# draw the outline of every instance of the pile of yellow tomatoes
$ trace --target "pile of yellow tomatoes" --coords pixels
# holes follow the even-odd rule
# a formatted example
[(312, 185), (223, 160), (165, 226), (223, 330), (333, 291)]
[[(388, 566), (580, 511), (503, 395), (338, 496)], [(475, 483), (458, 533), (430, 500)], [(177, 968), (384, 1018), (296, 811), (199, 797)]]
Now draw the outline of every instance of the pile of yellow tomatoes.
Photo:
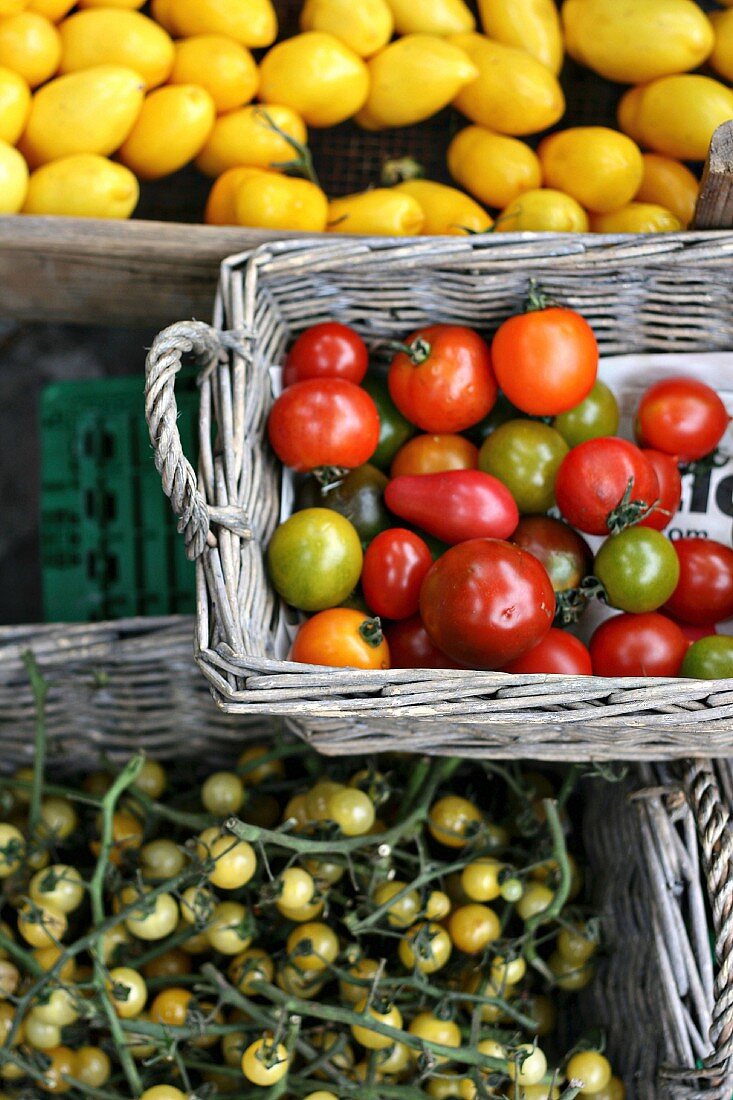
[[(478, 15), (462, 0), (305, 0), (300, 11), (300, 33), (278, 41), (278, 17), (271, 0), (153, 0), (143, 13), (144, 0), (79, 0), (77, 11), (73, 0), (0, 0), (0, 212), (126, 218), (139, 201), (139, 181), (159, 180), (193, 162), (214, 181), (204, 213), (206, 222), (279, 230), (399, 235), (535, 230), (620, 232), (677, 230), (691, 221), (699, 184), (686, 162), (703, 161), (714, 129), (733, 115), (733, 8), (708, 16), (694, 0), (562, 0), (477, 0)], [(458, 186), (420, 178), (415, 164), (384, 180), (376, 163), (372, 189), (357, 194), (327, 197), (308, 151), (308, 129), (335, 127), (348, 120), (369, 131), (416, 126), (452, 104), (466, 124), (449, 142), (446, 173)], [(565, 114), (565, 98), (558, 76), (565, 55), (627, 89), (620, 101), (617, 130), (601, 125), (557, 129)], [(552, 131), (535, 148), (524, 139)]]
[(91, 773), (78, 785), (48, 784), (30, 768), (0, 781), (0, 1091), (1, 1100), (60, 1093), (74, 1100), (198, 1100), (202, 1098), (321, 1100), (558, 1100), (623, 1100), (625, 1090), (602, 1051), (602, 1036), (585, 1032), (568, 1053), (567, 1027), (556, 1029), (556, 1014), (594, 975), (602, 925), (589, 907), (581, 867), (572, 853), (576, 770), (541, 773), (523, 767), (392, 756), (325, 760), (301, 745), (260, 743), (245, 748), (235, 766), (197, 777), (190, 764), (168, 769), (138, 754), (122, 770)]

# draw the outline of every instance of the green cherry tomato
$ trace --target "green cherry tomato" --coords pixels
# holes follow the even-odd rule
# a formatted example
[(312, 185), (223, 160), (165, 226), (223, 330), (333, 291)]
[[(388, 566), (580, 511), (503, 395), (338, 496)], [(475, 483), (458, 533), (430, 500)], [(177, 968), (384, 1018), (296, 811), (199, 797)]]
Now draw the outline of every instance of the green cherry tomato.
[(509, 421), (496, 429), (483, 443), (479, 455), (479, 469), (496, 477), (511, 491), (521, 514), (546, 512), (554, 505), (554, 485), (558, 469), (569, 449), (563, 438), (554, 428), (537, 421), (517, 419)]
[(661, 533), (652, 529), (633, 526), (606, 540), (596, 556), (594, 570), (596, 576), (604, 586), (609, 604), (613, 607), (632, 613), (642, 613), (656, 610), (665, 603), (677, 586), (680, 570), (679, 562), (672, 543)]
[(296, 513), (277, 528), (270, 542), (267, 555), (268, 570), (274, 587), (286, 602), (299, 609), (310, 611), (322, 610), (336, 606), (354, 590), (359, 579), (363, 558), (359, 537), (353, 525), (342, 515), (324, 508), (311, 508)]
[(619, 426), (619, 409), (615, 396), (606, 384), (598, 379), (589, 395), (578, 405), (574, 408), (555, 417), (553, 423), (555, 428), (563, 437), (570, 448), (592, 439), (615, 436)]
[(701, 679), (721, 679), (733, 677), (733, 637), (724, 635), (711, 635), (694, 642), (689, 648), (684, 659), (680, 673), (681, 677)]
[(307, 508), (327, 508), (345, 516), (355, 528), (364, 546), (382, 531), (394, 524), (383, 502), (383, 493), (388, 481), (387, 477), (373, 465), (365, 464), (349, 472), (342, 481), (332, 487), (323, 487), (314, 476), (305, 479), (297, 495), (297, 508), (301, 510)]
[(388, 469), (398, 450), (416, 433), (417, 429), (399, 411), (390, 397), (386, 379), (370, 372), (363, 381), (362, 386), (371, 397), (375, 404), (379, 415), (380, 427), (379, 441), (376, 449), (371, 457), (371, 463), (382, 469)]
[(478, 446), (502, 425), (512, 420), (522, 417), (522, 413), (508, 400), (504, 394), (500, 393), (495, 404), (485, 418), (466, 432), (467, 437)]

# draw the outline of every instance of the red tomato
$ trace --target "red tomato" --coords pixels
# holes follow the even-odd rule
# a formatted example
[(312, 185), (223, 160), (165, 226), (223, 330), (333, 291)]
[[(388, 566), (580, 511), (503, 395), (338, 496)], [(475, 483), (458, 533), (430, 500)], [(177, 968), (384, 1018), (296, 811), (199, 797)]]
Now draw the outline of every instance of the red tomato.
[(290, 660), (301, 663), (372, 670), (390, 668), (389, 647), (383, 635), (379, 620), (367, 616), (361, 611), (344, 608), (334, 608), (319, 612), (301, 625), (291, 647)]
[(388, 385), (391, 398), (404, 417), (426, 432), (453, 433), (462, 431), (478, 423), (491, 410), (498, 396), (489, 347), (475, 331), (459, 326), (435, 325), (411, 334), (406, 343), (406, 351), (401, 351), (393, 358), (388, 375)]
[(511, 541), (535, 556), (543, 565), (547, 571), (556, 593), (579, 587), (592, 571), (593, 559), (592, 551), (582, 536), (562, 521), (543, 515), (529, 515), (521, 518), (515, 531), (511, 537)]
[(701, 639), (717, 633), (717, 629), (715, 624), (710, 624), (702, 626), (696, 626), (691, 624), (679, 623), (678, 624), (687, 642), (688, 646)]
[(439, 650), (432, 642), (419, 616), (417, 615), (411, 618), (387, 625), (384, 630), (389, 645), (391, 668), (437, 668), (454, 669), (463, 667)]
[(722, 401), (714, 389), (692, 378), (674, 378), (659, 382), (649, 388), (642, 397), (637, 413), (635, 431), (640, 444), (677, 457), (679, 461), (690, 461), (701, 458), (715, 449), (725, 433), (730, 418)]
[(591, 658), (587, 648), (580, 640), (565, 631), (552, 627), (540, 642), (517, 659), (504, 666), (503, 671), (514, 674), (557, 674), (570, 676), (592, 674)]
[(572, 310), (558, 307), (539, 308), (510, 318), (500, 326), (494, 337), (491, 349), (496, 377), (502, 391), (516, 407), (529, 414), (543, 416), (554, 416), (574, 408), (586, 398), (595, 384), (599, 358), (598, 346), (592, 330), (584, 318)]
[(555, 595), (546, 571), (536, 558), (513, 544), (493, 539), (476, 539), (451, 548), (434, 563), (423, 583), (420, 598), (421, 617), (434, 644), (456, 661), (470, 668), (483, 669), (500, 669), (540, 642), (552, 625), (555, 609)]
[(609, 534), (609, 520), (614, 521), (613, 512), (620, 506), (630, 483), (632, 487), (630, 500), (648, 506), (658, 499), (659, 487), (656, 474), (649, 461), (635, 445), (615, 437), (603, 437), (585, 442), (572, 449), (561, 464), (555, 481), (555, 498), (562, 515), (573, 526), (586, 533), (600, 535)]
[(361, 337), (351, 327), (335, 322), (326, 322), (311, 327), (300, 335), (290, 349), (286, 358), (283, 376), (283, 386), (289, 386), (296, 382), (314, 378), (339, 378), (359, 384), (365, 376), (368, 366), (368, 351)]
[(469, 469), (476, 469), (478, 465), (478, 448), (463, 436), (452, 434), (417, 435), (403, 445), (394, 458), (391, 468), (392, 477), (442, 472), (450, 470)]
[(664, 608), (677, 620), (695, 625), (706, 625), (721, 622), (733, 617), (733, 550), (719, 542), (702, 538), (684, 538), (672, 542), (680, 564), (680, 576), (677, 587)]
[(275, 402), (270, 413), (268, 428), (270, 442), (279, 459), (294, 470), (305, 472), (324, 467), (355, 468), (368, 461), (378, 444), (380, 428), (379, 416), (373, 400), (363, 389), (351, 382), (335, 379), (313, 379), (295, 383), (287, 388)]
[(680, 471), (675, 457), (656, 450), (642, 449), (642, 453), (652, 466), (657, 476), (659, 488), (658, 503), (654, 511), (644, 519), (640, 521), (640, 525), (662, 531), (668, 526), (678, 509), (680, 504), (682, 492), (682, 481)]
[(679, 626), (670, 619), (656, 612), (637, 614), (622, 614), (606, 620), (597, 628), (590, 642), (590, 653), (595, 675), (611, 677), (639, 676), (646, 677), (674, 677), (678, 675), (688, 646), (688, 642)]
[(508, 489), (497, 478), (477, 470), (455, 470), (441, 473), (397, 477), (388, 483), (384, 495), (385, 503), (390, 511), (444, 542), (451, 544), (479, 538), (507, 539), (516, 528), (519, 518), (518, 509)]
[(377, 535), (372, 541), (365, 552), (361, 579), (362, 588), (367, 605), (377, 615), (397, 620), (414, 616), (418, 611), (420, 589), (423, 581), (432, 564), (432, 555), (426, 543), (416, 534), (404, 528), (390, 528)]

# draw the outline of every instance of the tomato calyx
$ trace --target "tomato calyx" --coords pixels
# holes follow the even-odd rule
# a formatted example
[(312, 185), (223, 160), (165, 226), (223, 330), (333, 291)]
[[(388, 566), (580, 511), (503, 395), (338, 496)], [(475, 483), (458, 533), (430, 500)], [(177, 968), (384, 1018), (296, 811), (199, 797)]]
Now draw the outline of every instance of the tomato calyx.
[(320, 486), (322, 495), (326, 495), (329, 492), (338, 488), (343, 482), (349, 471), (348, 467), (328, 466), (324, 466), (316, 468), (312, 471), (312, 475)]
[(425, 177), (425, 167), (411, 156), (404, 156), (390, 159), (384, 162), (381, 173), (381, 182), (383, 186), (390, 187), (399, 183), (415, 179), (421, 179)]
[(386, 344), (390, 349), (398, 353), (403, 353), (409, 359), (413, 366), (421, 366), (430, 356), (432, 350), (432, 346), (423, 336), (416, 336), (409, 344), (397, 341), (390, 341)]
[(568, 626), (579, 622), (590, 601), (595, 598), (607, 603), (607, 597), (605, 587), (597, 577), (591, 575), (583, 579), (580, 585), (555, 594), (556, 598), (556, 606), (555, 623), (562, 626)]
[(720, 448), (716, 448), (701, 458), (686, 462), (680, 463), (679, 467), (681, 475), (686, 475), (691, 474), (693, 477), (705, 474), (715, 469), (724, 467), (731, 460), (731, 455), (727, 453)]
[(375, 648), (379, 647), (382, 643), (384, 639), (380, 618), (375, 616), (364, 620), (359, 627), (359, 633), (364, 640), (370, 647)]
[(646, 518), (657, 509), (660, 502), (658, 500), (651, 503), (632, 499), (634, 480), (632, 476), (628, 482), (623, 496), (616, 507), (609, 514), (607, 520), (608, 529), (612, 535), (619, 534), (626, 529), (637, 524)]
[(557, 306), (557, 301), (543, 291), (535, 279), (530, 279), (527, 297), (525, 301), (524, 312), (526, 313), (542, 311)]

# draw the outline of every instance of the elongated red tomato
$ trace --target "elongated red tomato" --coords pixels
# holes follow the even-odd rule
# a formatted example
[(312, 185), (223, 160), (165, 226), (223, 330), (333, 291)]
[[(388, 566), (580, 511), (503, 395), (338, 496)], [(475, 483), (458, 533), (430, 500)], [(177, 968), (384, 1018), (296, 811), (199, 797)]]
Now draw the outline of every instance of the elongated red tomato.
[(569, 308), (551, 307), (537, 308), (510, 318), (501, 325), (494, 336), (491, 349), (495, 373), (501, 390), (516, 407), (532, 415), (553, 416), (570, 410), (582, 402), (592, 390), (596, 380), (599, 357), (597, 342), (591, 328), (582, 316)]
[(430, 638), (418, 614), (411, 618), (388, 624), (385, 628), (385, 636), (389, 644), (391, 668), (438, 668), (453, 669), (465, 667), (458, 664), (436, 647)]
[(653, 449), (642, 449), (642, 453), (653, 468), (656, 474), (659, 488), (657, 505), (653, 512), (640, 521), (640, 525), (649, 527), (661, 531), (669, 525), (679, 507), (682, 493), (682, 481), (680, 471), (675, 457)]
[(680, 575), (676, 589), (665, 605), (665, 609), (677, 620), (695, 625), (707, 625), (721, 622), (733, 617), (733, 549), (717, 541), (703, 538), (684, 538), (673, 542), (680, 566)]
[(398, 477), (389, 482), (385, 490), (385, 502), (390, 511), (446, 543), (453, 545), (470, 539), (485, 538), (506, 539), (513, 533), (519, 520), (518, 509), (508, 489), (497, 478), (477, 470), (453, 470), (439, 473)]
[(669, 618), (656, 612), (639, 614), (621, 614), (605, 620), (594, 633), (589, 646), (594, 674), (607, 677), (648, 676), (674, 677), (678, 675), (689, 644), (680, 627)]
[(327, 467), (351, 469), (366, 463), (378, 445), (380, 428), (379, 415), (372, 399), (363, 389), (351, 382), (334, 377), (297, 382), (287, 388), (275, 402), (270, 413), (268, 428), (270, 442), (279, 459), (287, 466), (301, 472)]
[(425, 576), (432, 565), (432, 555), (426, 543), (415, 533), (403, 528), (390, 528), (377, 535), (369, 545), (365, 553), (361, 579), (362, 588), (368, 607), (377, 615), (397, 620), (413, 616), (418, 612), (420, 589)]
[(311, 378), (338, 377), (357, 384), (361, 382), (368, 368), (368, 351), (361, 337), (351, 327), (335, 322), (326, 322), (310, 327), (297, 338), (287, 355), (283, 375), (283, 385), (288, 386), (296, 382)]
[(505, 665), (503, 671), (514, 674), (550, 674), (573, 675), (592, 675), (591, 657), (585, 645), (578, 639), (565, 631), (552, 627), (541, 641), (521, 656)]
[(492, 366), (489, 347), (475, 331), (461, 326), (433, 325), (412, 334), (406, 342), (406, 349), (395, 356), (389, 369), (388, 385), (391, 398), (403, 416), (426, 432), (447, 433), (461, 432), (482, 420), (497, 401), (498, 389)]
[(715, 449), (725, 433), (730, 419), (722, 400), (711, 387), (692, 378), (671, 378), (657, 383), (649, 388), (642, 397), (637, 413), (635, 431), (640, 444), (675, 456), (681, 461), (689, 461), (701, 458)]
[[(653, 467), (637, 446), (616, 437), (603, 437), (585, 442), (572, 449), (562, 462), (555, 481), (555, 498), (562, 515), (571, 525), (588, 534), (601, 535), (608, 534), (610, 529), (619, 529), (629, 519), (617, 513), (627, 491), (631, 487), (629, 504), (649, 507), (659, 498), (659, 485)], [(618, 518), (618, 527), (612, 527)]]
[(528, 651), (544, 637), (551, 627), (555, 611), (555, 595), (547, 572), (536, 558), (513, 544), (493, 539), (477, 539), (452, 547), (434, 563), (423, 584), (420, 596), (420, 614), (433, 643), (456, 661), (469, 668), (498, 670)]

